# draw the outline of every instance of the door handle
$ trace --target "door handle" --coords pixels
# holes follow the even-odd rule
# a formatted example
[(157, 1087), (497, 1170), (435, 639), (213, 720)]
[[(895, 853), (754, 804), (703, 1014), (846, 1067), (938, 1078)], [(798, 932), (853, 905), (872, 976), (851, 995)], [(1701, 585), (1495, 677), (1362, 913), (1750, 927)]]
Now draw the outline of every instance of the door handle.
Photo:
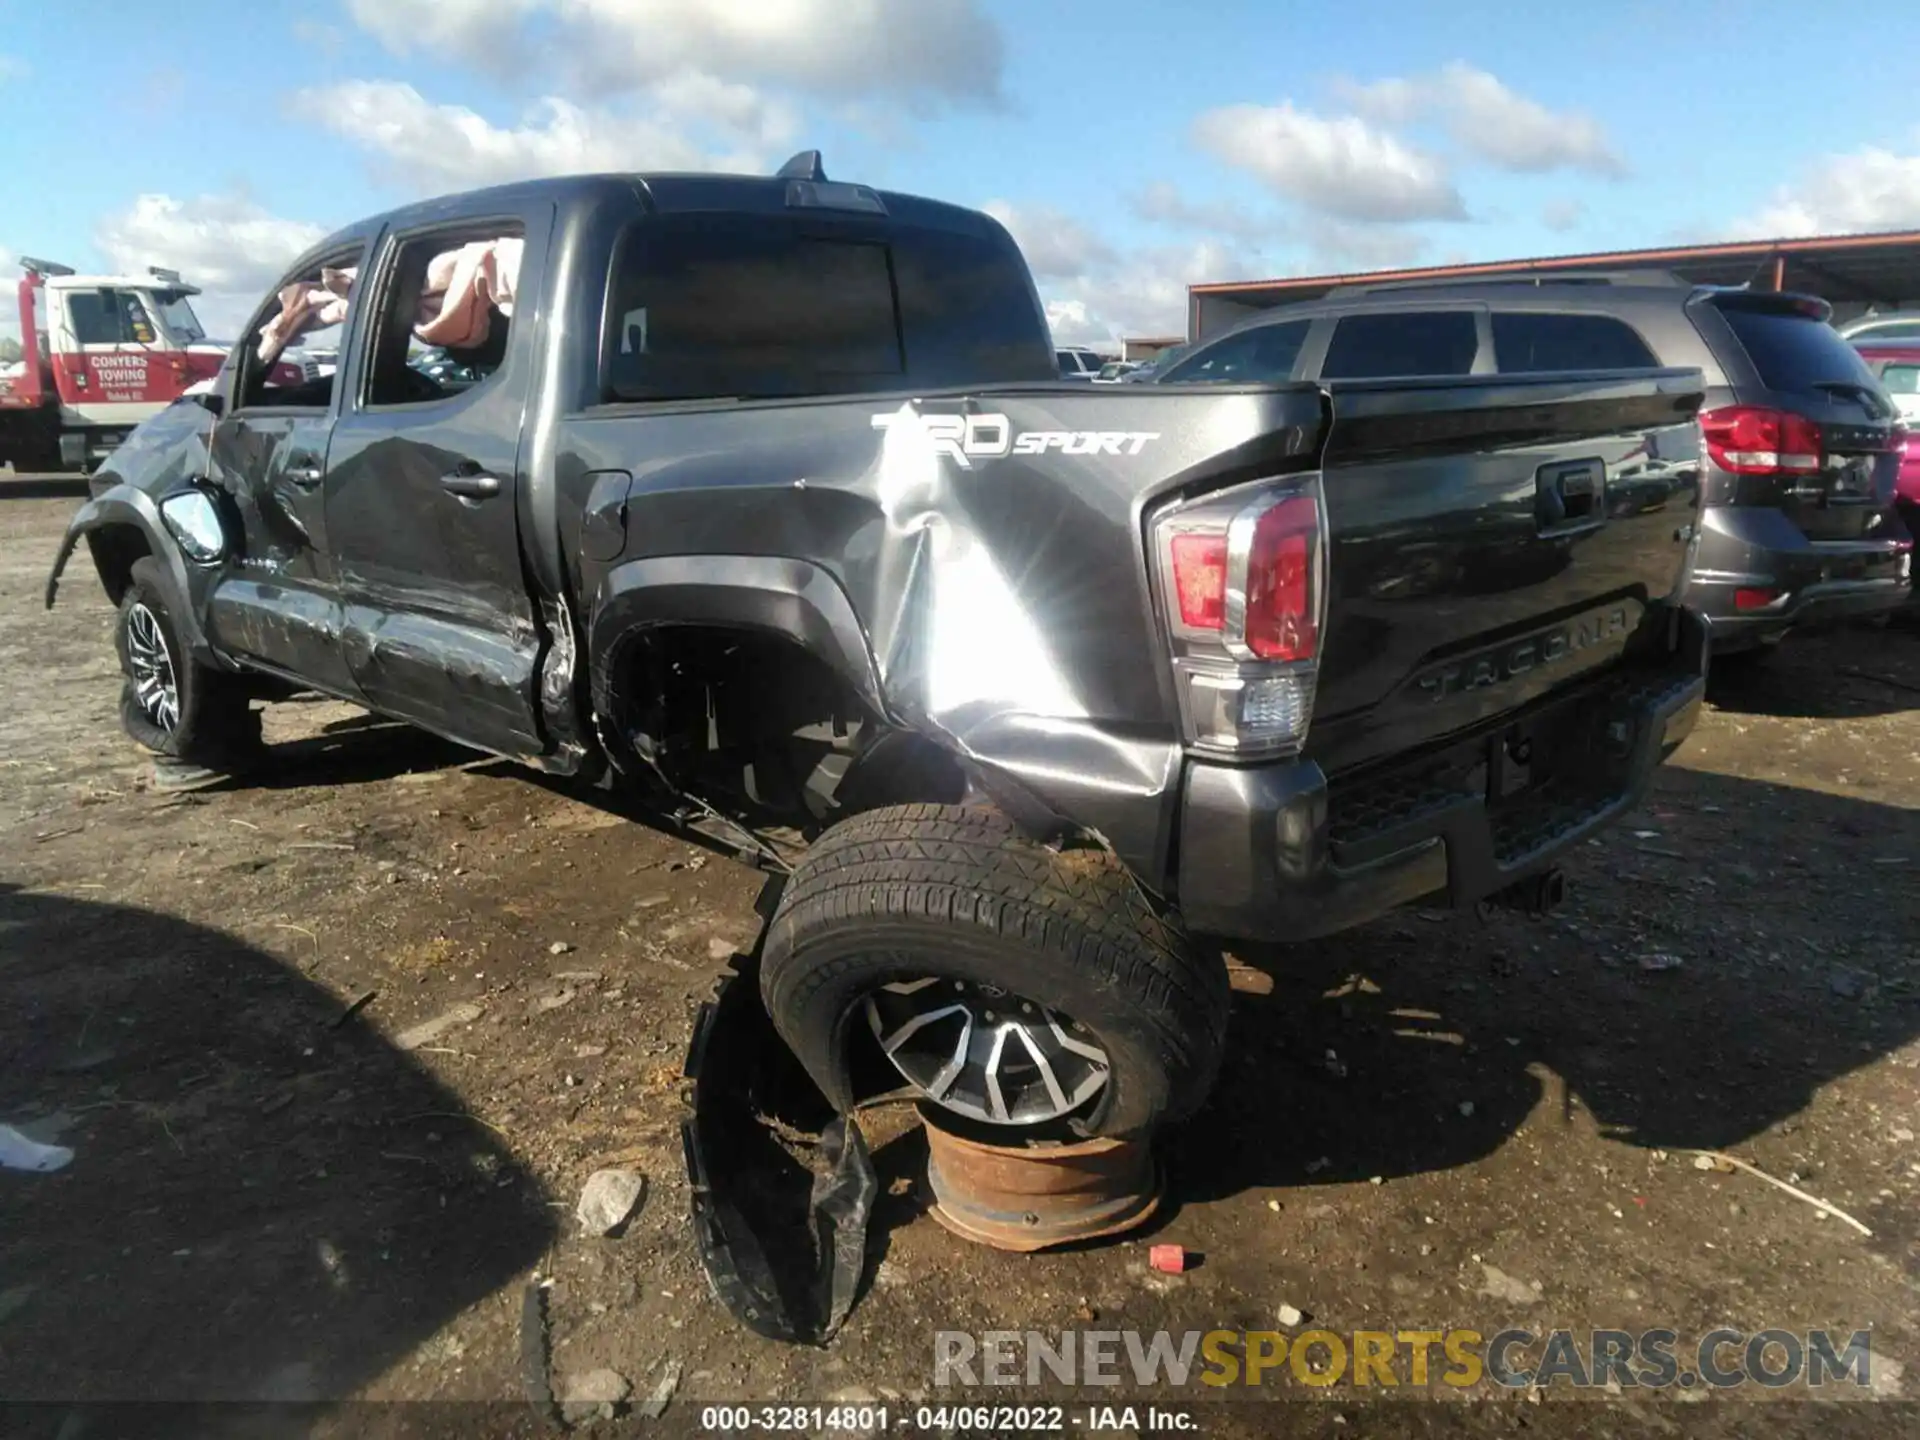
[(318, 465), (297, 465), (288, 467), (283, 473), (287, 482), (304, 489), (309, 489), (318, 485), (323, 477), (323, 470)]
[(498, 477), (480, 470), (462, 468), (443, 475), (438, 483), (446, 491), (465, 500), (478, 500), (493, 497), (501, 491), (501, 482)]

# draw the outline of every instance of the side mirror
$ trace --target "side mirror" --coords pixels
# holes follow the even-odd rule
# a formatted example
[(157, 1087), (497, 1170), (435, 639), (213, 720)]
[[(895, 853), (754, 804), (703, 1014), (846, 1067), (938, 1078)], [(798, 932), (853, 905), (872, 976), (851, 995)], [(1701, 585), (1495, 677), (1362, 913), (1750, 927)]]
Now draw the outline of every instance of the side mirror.
[(224, 396), (211, 389), (188, 394), (184, 397), (197, 404), (216, 420), (225, 413)]

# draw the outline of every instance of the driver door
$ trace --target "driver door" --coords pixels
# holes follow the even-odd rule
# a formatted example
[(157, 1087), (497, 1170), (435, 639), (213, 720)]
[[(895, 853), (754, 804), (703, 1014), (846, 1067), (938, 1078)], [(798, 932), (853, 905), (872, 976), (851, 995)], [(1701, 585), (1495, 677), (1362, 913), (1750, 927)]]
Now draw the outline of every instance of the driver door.
[(342, 646), (342, 605), (326, 524), (324, 490), (328, 453), (338, 413), (337, 378), (306, 357), (298, 346), (337, 343), (349, 335), (357, 299), (350, 301), (346, 320), (304, 330), (270, 362), (261, 357), (263, 332), (283, 308), (280, 296), (287, 287), (316, 281), (325, 269), (344, 270), (360, 264), (357, 250), (303, 265), (288, 276), (258, 312), (227, 368), (226, 407), (211, 436), (211, 480), (231, 497), (244, 533), (240, 548), (211, 592), (205, 628), (216, 647), (263, 669), (354, 701), (361, 698)]

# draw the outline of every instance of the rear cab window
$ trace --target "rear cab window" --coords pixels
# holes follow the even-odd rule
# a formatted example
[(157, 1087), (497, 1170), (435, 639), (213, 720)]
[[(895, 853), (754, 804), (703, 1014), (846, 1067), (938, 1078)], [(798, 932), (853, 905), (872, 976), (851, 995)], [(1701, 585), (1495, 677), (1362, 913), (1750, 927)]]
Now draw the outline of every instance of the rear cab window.
[(1408, 377), (1462, 377), (1471, 375), (1478, 350), (1476, 313), (1467, 309), (1349, 314), (1336, 323), (1320, 375), (1327, 380)]
[(712, 213), (656, 215), (631, 227), (616, 247), (609, 293), (602, 390), (609, 401), (782, 398), (878, 392), (916, 385), (1013, 382), (1058, 379), (1042, 313), (1016, 253), (987, 237), (908, 226), (836, 226), (832, 222)]
[(1659, 363), (1641, 336), (1621, 319), (1607, 315), (1521, 311), (1494, 312), (1490, 320), (1497, 371), (1502, 374), (1536, 374), (1599, 370), (1659, 369)]

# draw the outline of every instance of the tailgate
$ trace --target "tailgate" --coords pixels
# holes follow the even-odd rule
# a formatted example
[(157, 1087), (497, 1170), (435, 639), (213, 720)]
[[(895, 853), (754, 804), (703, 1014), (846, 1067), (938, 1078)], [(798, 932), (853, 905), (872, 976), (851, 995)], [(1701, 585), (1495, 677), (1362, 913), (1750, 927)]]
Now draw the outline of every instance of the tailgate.
[(1664, 645), (1665, 618), (1655, 609), (1681, 582), (1699, 492), (1698, 370), (1546, 377), (1339, 383), (1331, 385), (1333, 419), (1322, 460), (1329, 532), (1327, 626), (1307, 754), (1331, 774), (1495, 719), (1576, 678), (1616, 661), (1635, 643)]

